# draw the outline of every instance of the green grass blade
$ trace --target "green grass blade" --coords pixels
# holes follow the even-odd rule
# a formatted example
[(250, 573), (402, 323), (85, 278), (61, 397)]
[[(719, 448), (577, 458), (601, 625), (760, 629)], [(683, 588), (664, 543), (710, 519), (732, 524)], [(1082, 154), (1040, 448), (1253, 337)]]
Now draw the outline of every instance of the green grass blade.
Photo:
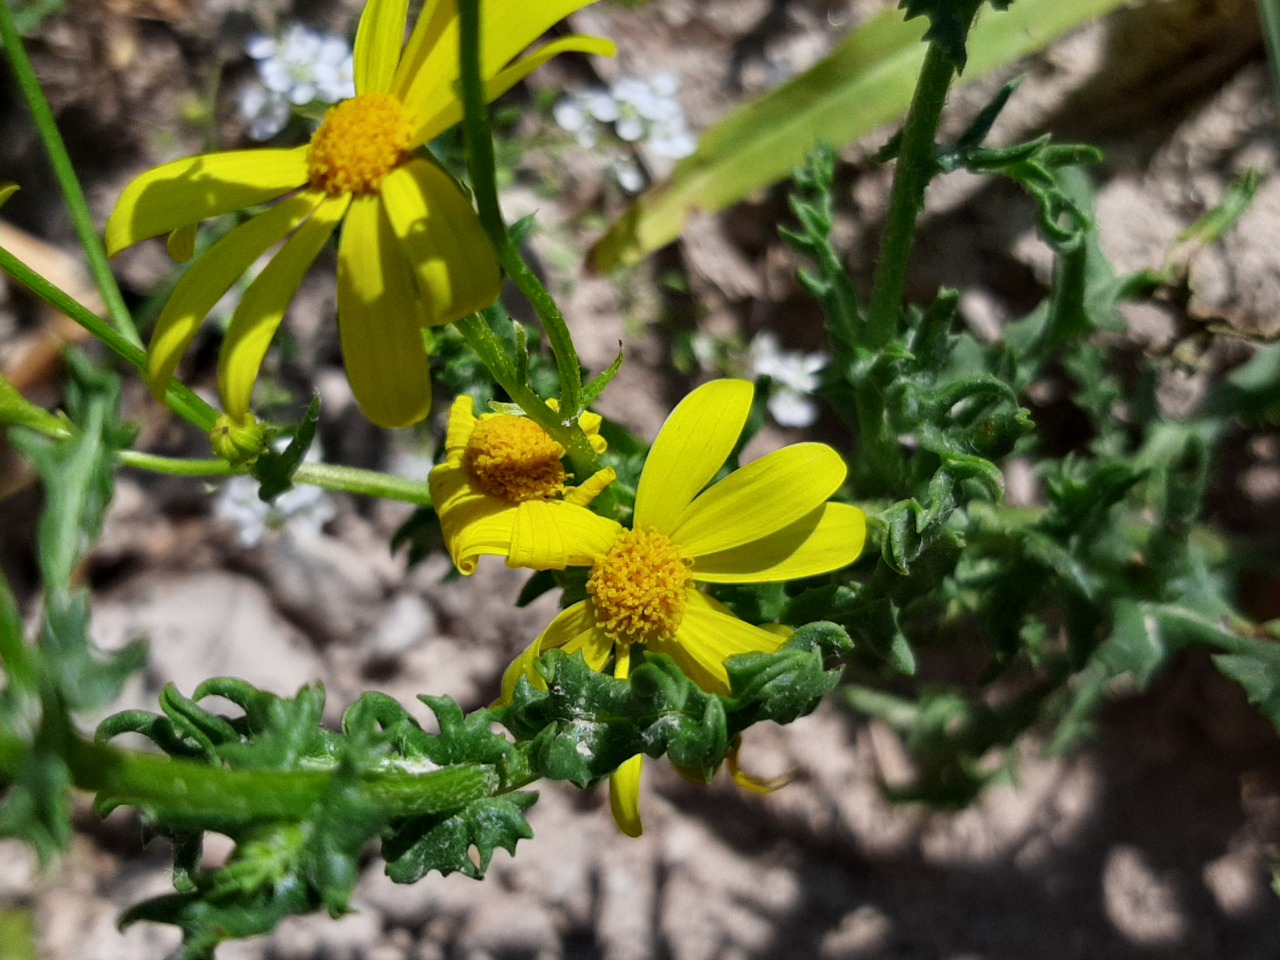
[[(706, 131), (696, 153), (678, 164), (671, 178), (646, 192), (605, 234), (590, 253), (593, 265), (601, 271), (632, 264), (678, 237), (691, 210), (716, 212), (786, 177), (819, 141), (844, 145), (903, 116), (908, 105), (927, 49), (921, 38), (929, 25), (923, 18), (906, 22), (899, 11), (889, 10), (858, 28), (826, 59), (778, 89), (725, 118)], [(970, 33), (968, 63), (961, 80), (968, 82), (1042, 47), (1069, 30), (1120, 6), (1125, 0), (1018, 0), (1007, 12), (984, 11)]]

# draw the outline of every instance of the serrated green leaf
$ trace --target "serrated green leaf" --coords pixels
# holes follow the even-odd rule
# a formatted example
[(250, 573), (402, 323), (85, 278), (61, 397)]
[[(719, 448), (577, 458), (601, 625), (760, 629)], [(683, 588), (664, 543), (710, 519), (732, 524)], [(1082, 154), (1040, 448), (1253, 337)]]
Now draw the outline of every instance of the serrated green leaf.
[(445, 818), (419, 818), (398, 826), (383, 844), (383, 855), (387, 862), (387, 875), (396, 883), (415, 883), (434, 869), (443, 875), (460, 872), (474, 879), (483, 879), (495, 850), (501, 848), (513, 855), (519, 840), (532, 838), (533, 834), (523, 813), (537, 800), (537, 794), (529, 792), (517, 792), (474, 801), (456, 814)]
[(253, 474), (260, 481), (259, 496), (262, 501), (269, 503), (281, 494), (291, 488), (293, 475), (304, 461), (314, 439), (318, 423), (321, 399), (316, 394), (310, 403), (290, 442), (284, 451), (266, 450), (258, 458), (253, 466)]

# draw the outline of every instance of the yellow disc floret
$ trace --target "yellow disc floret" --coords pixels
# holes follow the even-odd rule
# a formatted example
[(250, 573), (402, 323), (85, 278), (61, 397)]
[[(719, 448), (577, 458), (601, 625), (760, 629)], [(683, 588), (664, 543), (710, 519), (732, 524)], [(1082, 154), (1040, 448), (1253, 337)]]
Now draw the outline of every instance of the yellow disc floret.
[(672, 638), (685, 614), (687, 592), (692, 582), (691, 567), (677, 546), (666, 536), (655, 531), (629, 530), (621, 533), (607, 554), (593, 565), (587, 584), (587, 591), (593, 603), (597, 620), (604, 632), (618, 643), (641, 642)]
[(339, 103), (327, 111), (306, 152), (311, 185), (331, 195), (375, 193), (385, 176), (399, 164), (412, 143), (414, 130), (410, 115), (399, 99), (386, 93), (367, 93)]
[(552, 497), (564, 493), (566, 473), (561, 460), (566, 451), (545, 430), (528, 418), (504, 414), (491, 414), (479, 418), (465, 447), (462, 460), (476, 487), (488, 494), (515, 503)]

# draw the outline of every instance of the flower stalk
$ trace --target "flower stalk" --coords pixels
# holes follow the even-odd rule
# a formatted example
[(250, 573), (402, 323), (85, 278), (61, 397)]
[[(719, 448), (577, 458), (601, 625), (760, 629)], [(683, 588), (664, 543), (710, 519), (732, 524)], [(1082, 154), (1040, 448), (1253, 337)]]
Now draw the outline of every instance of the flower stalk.
[(87, 259), (89, 269), (102, 296), (115, 333), (132, 346), (141, 348), (141, 341), (112, 271), (78, 177), (75, 172), (50, 107), (20, 38), (8, 2), (4, 0), (0, 5), (0, 36), (21, 93), (31, 112), (33, 121), (47, 151), (53, 171), (63, 193), (78, 239)]

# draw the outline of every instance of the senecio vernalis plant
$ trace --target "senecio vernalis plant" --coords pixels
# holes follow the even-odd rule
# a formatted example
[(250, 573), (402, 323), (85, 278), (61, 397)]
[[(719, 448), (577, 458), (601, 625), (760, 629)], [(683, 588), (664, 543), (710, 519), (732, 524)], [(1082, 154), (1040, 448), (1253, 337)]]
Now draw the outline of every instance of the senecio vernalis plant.
[[(0, 379), (0, 424), (41, 475), (47, 496), (37, 541), (42, 607), (29, 635), (15, 599), (0, 582), (0, 833), (22, 837), (47, 857), (68, 843), (72, 789), (94, 792), (99, 813), (128, 805), (174, 846), (174, 893), (134, 905), (123, 918), (177, 924), (186, 958), (210, 957), (222, 940), (265, 933), (291, 913), (347, 911), (361, 858), (375, 839), (389, 876), (409, 884), (434, 871), (482, 877), (497, 847), (514, 853), (538, 779), (610, 786), (611, 810), (623, 833), (640, 834), (643, 759), (667, 757), (685, 776), (707, 782), (723, 764), (742, 787), (773, 790), (738, 767), (744, 732), (760, 721), (791, 722), (826, 698), (897, 726), (916, 758), (917, 779), (895, 791), (904, 799), (962, 806), (996, 775), (1016, 738), (1035, 726), (1056, 750), (1076, 741), (1117, 676), (1145, 684), (1178, 648), (1204, 645), (1272, 719), (1280, 722), (1280, 656), (1275, 625), (1247, 623), (1230, 604), (1233, 551), (1198, 521), (1216, 446), (1227, 433), (1280, 415), (1277, 349), (1261, 349), (1182, 422), (1163, 419), (1151, 397), (1163, 360), (1151, 357), (1136, 388), (1094, 334), (1123, 327), (1116, 305), (1178, 286), (1173, 269), (1117, 277), (1100, 256), (1083, 167), (1097, 151), (1040, 140), (996, 149), (983, 143), (1011, 88), (1004, 89), (954, 144), (937, 142), (938, 123), (981, 0), (903, 0), (907, 17), (927, 17), (925, 62), (904, 125), (880, 154), (896, 166), (880, 261), (864, 303), (832, 247), (834, 155), (820, 149), (798, 174), (786, 240), (812, 264), (799, 277), (824, 308), (830, 355), (817, 392), (848, 431), (842, 444), (795, 443), (743, 464), (740, 451), (762, 421), (765, 392), (740, 379), (705, 382), (677, 404), (650, 445), (589, 410), (623, 361), (585, 381), (564, 317), (517, 249), (528, 224), (504, 224), (485, 105), (558, 53), (611, 54), (609, 41), (571, 35), (522, 54), (545, 30), (591, 0), (428, 0), (410, 25), (407, 0), (369, 0), (354, 38), (354, 97), (331, 106), (306, 145), (199, 155), (146, 172), (123, 190), (100, 241), (5, 2), (0, 17), (8, 57), (47, 146), (109, 313), (105, 322), (3, 249), (0, 268), (83, 326), (145, 379), (155, 397), (209, 436), (215, 458), (183, 461), (133, 449), (134, 432), (118, 419), (121, 376), (72, 352), (63, 410), (37, 408)], [(188, 694), (166, 687), (157, 712), (118, 712), (86, 737), (75, 717), (109, 705), (146, 655), (140, 643), (108, 656), (88, 641), (89, 596), (74, 574), (100, 529), (118, 468), (191, 476), (252, 476), (267, 502), (296, 484), (406, 501), (420, 508), (395, 539), (414, 562), (440, 542), (462, 575), (489, 561), (532, 571), (523, 598), (558, 590), (562, 610), (507, 669), (491, 707), (466, 714), (449, 698), (422, 696), (440, 729), (429, 734), (401, 703), (371, 692), (349, 706), (338, 731), (322, 727), (323, 689), (313, 684), (285, 698), (232, 678), (210, 678)], [(305, 273), (336, 233), (339, 331), (347, 374), (362, 411), (379, 426), (406, 427), (428, 415), (434, 374), (455, 393), (440, 461), (427, 477), (407, 479), (304, 459), (316, 431), (318, 401), (298, 424), (278, 425), (254, 410), (254, 386), (268, 348)], [(957, 330), (954, 290), (921, 307), (903, 303), (906, 268), (927, 183), (959, 169), (1011, 179), (1028, 192), (1057, 263), (1045, 303), (989, 344)], [(194, 260), (172, 290), (144, 348), (106, 262), (117, 250), (162, 235), (176, 261)], [(271, 249), (278, 248), (244, 292), (221, 344), (218, 411), (181, 383), (180, 361), (212, 307)], [(1088, 443), (1057, 457), (1038, 440), (1027, 391), (1043, 381), (1065, 384), (1094, 429)], [(1042, 507), (1005, 508), (1001, 462), (1014, 453), (1034, 460), (1046, 486)], [(986, 668), (973, 682), (927, 683), (918, 653), (953, 647)], [(1256, 183), (1247, 179), (1193, 230), (1203, 244), (1230, 226)], [(503, 276), (530, 301), (542, 324), (537, 334), (511, 321), (496, 301)], [(468, 183), (440, 164), (427, 144), (461, 123)], [(236, 849), (221, 868), (202, 862), (206, 832), (228, 835)], [(201, 243), (201, 223), (253, 208), (211, 242)], [(158, 753), (113, 744), (125, 732), (149, 737)], [(200, 705), (216, 694), (240, 708), (228, 717)], [(1115, 401), (1133, 397), (1122, 421)]]

